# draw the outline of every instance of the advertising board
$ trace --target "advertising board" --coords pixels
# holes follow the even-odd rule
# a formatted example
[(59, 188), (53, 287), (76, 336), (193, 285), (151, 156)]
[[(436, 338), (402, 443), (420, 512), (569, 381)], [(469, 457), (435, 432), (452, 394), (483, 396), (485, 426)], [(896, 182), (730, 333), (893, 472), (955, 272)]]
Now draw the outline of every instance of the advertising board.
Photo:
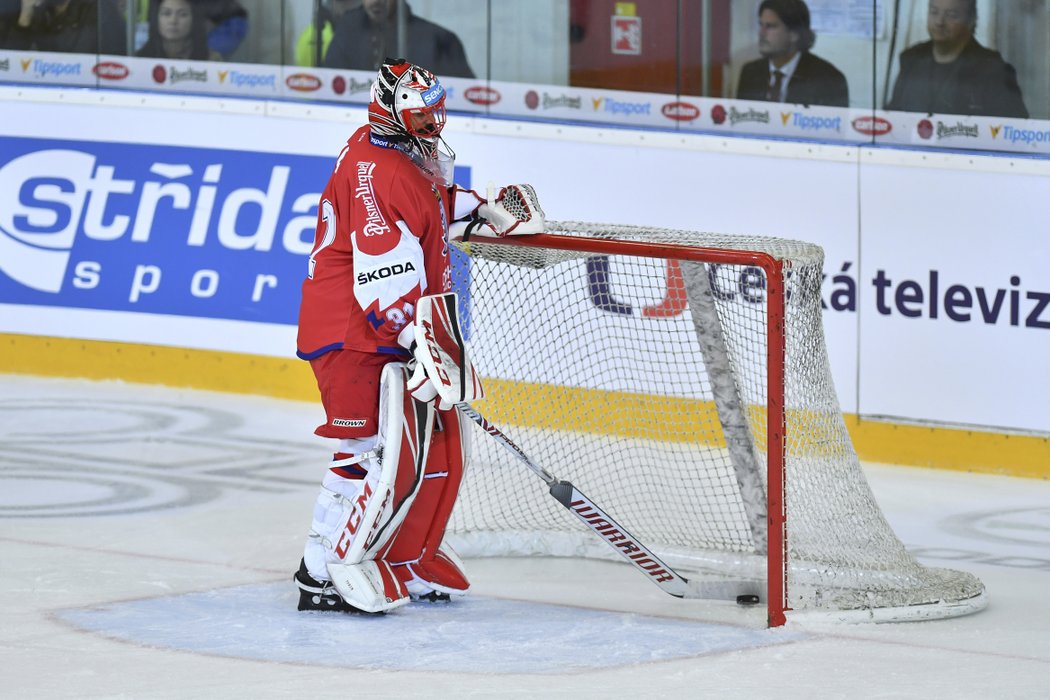
[[(1050, 395), (1050, 279), (1044, 269), (1050, 255), (1045, 219), (1036, 206), (1050, 176), (1046, 161), (960, 155), (930, 163), (912, 151), (615, 130), (453, 116), (444, 134), (458, 154), (456, 181), (483, 189), (487, 182), (535, 184), (549, 218), (799, 238), (825, 248), (824, 323), (833, 373), (843, 411), (863, 415), (1050, 432), (1045, 396)], [(321, 191), (345, 139), (365, 117), (363, 110), (269, 103), (235, 112), (158, 109), (129, 93), (126, 104), (64, 103), (59, 110), (42, 96), (6, 102), (0, 150), (0, 332), (129, 342), (292, 357), (297, 304)], [(654, 323), (641, 299), (636, 311), (610, 323)], [(646, 354), (640, 347), (635, 362), (644, 367)]]

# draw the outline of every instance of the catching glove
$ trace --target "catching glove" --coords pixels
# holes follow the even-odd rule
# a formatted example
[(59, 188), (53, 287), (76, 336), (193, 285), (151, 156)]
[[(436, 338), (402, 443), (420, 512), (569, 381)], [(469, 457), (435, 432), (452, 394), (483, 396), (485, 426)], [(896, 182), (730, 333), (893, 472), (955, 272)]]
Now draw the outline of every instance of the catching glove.
[(480, 205), (477, 210), (477, 218), (469, 224), (463, 236), (465, 241), (472, 236), (503, 237), (510, 235), (534, 234), (544, 232), (546, 226), (545, 215), (538, 201), (538, 196), (534, 188), (527, 184), (503, 186), (498, 195), (494, 197), (494, 187), (489, 185), (488, 200)]

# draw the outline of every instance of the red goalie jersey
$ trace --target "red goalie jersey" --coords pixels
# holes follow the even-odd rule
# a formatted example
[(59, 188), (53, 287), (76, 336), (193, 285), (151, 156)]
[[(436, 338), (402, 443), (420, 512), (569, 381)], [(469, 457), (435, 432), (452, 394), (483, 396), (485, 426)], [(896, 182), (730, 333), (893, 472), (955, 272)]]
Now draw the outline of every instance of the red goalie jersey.
[[(302, 289), (298, 336), (298, 357), (309, 360), (335, 349), (351, 349), (364, 352), (407, 354), (416, 302), (420, 296), (451, 291), (451, 273), (448, 240), (448, 221), (454, 218), (455, 189), (434, 185), (408, 156), (383, 137), (371, 135), (367, 125), (355, 132), (341, 153), (320, 202), (314, 248), (309, 259), (309, 273)], [(472, 193), (467, 196), (468, 214), (478, 203)]]

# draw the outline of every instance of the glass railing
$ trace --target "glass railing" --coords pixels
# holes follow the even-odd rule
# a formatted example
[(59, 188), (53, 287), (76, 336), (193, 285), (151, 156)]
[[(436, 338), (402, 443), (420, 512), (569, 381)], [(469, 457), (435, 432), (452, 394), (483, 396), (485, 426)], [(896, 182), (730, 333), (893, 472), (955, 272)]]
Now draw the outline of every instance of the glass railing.
[(883, 143), (916, 147), (1050, 154), (1050, 0), (1015, 2), (987, 0), (735, 0), (409, 0), (0, 0), (0, 82), (306, 100), (334, 103), (366, 104), (377, 64), (385, 57), (403, 56), (438, 73), (449, 92), (449, 109), (529, 119), (848, 143)]

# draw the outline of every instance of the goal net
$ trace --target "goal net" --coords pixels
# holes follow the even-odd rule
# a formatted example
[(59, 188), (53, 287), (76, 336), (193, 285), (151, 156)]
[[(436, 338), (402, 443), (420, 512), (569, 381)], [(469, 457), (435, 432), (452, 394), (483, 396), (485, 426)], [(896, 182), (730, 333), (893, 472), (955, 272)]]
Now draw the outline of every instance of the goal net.
[[(772, 624), (783, 624), (786, 611), (827, 610), (844, 619), (899, 620), (954, 616), (984, 607), (984, 585), (971, 574), (920, 565), (892, 532), (873, 497), (851, 443), (834, 390), (824, 341), (820, 293), (824, 252), (819, 246), (789, 240), (574, 222), (551, 222), (545, 235), (458, 243), (468, 257), (457, 269), (463, 327), (479, 371), (486, 379), (486, 398), (475, 407), (507, 433), (537, 463), (583, 490), (649, 548), (690, 577), (761, 580)], [(610, 548), (548, 495), (545, 488), (499, 445), (479, 432), (473, 436), (471, 460), (448, 533), (460, 553), (469, 556), (548, 555), (617, 558)]]

